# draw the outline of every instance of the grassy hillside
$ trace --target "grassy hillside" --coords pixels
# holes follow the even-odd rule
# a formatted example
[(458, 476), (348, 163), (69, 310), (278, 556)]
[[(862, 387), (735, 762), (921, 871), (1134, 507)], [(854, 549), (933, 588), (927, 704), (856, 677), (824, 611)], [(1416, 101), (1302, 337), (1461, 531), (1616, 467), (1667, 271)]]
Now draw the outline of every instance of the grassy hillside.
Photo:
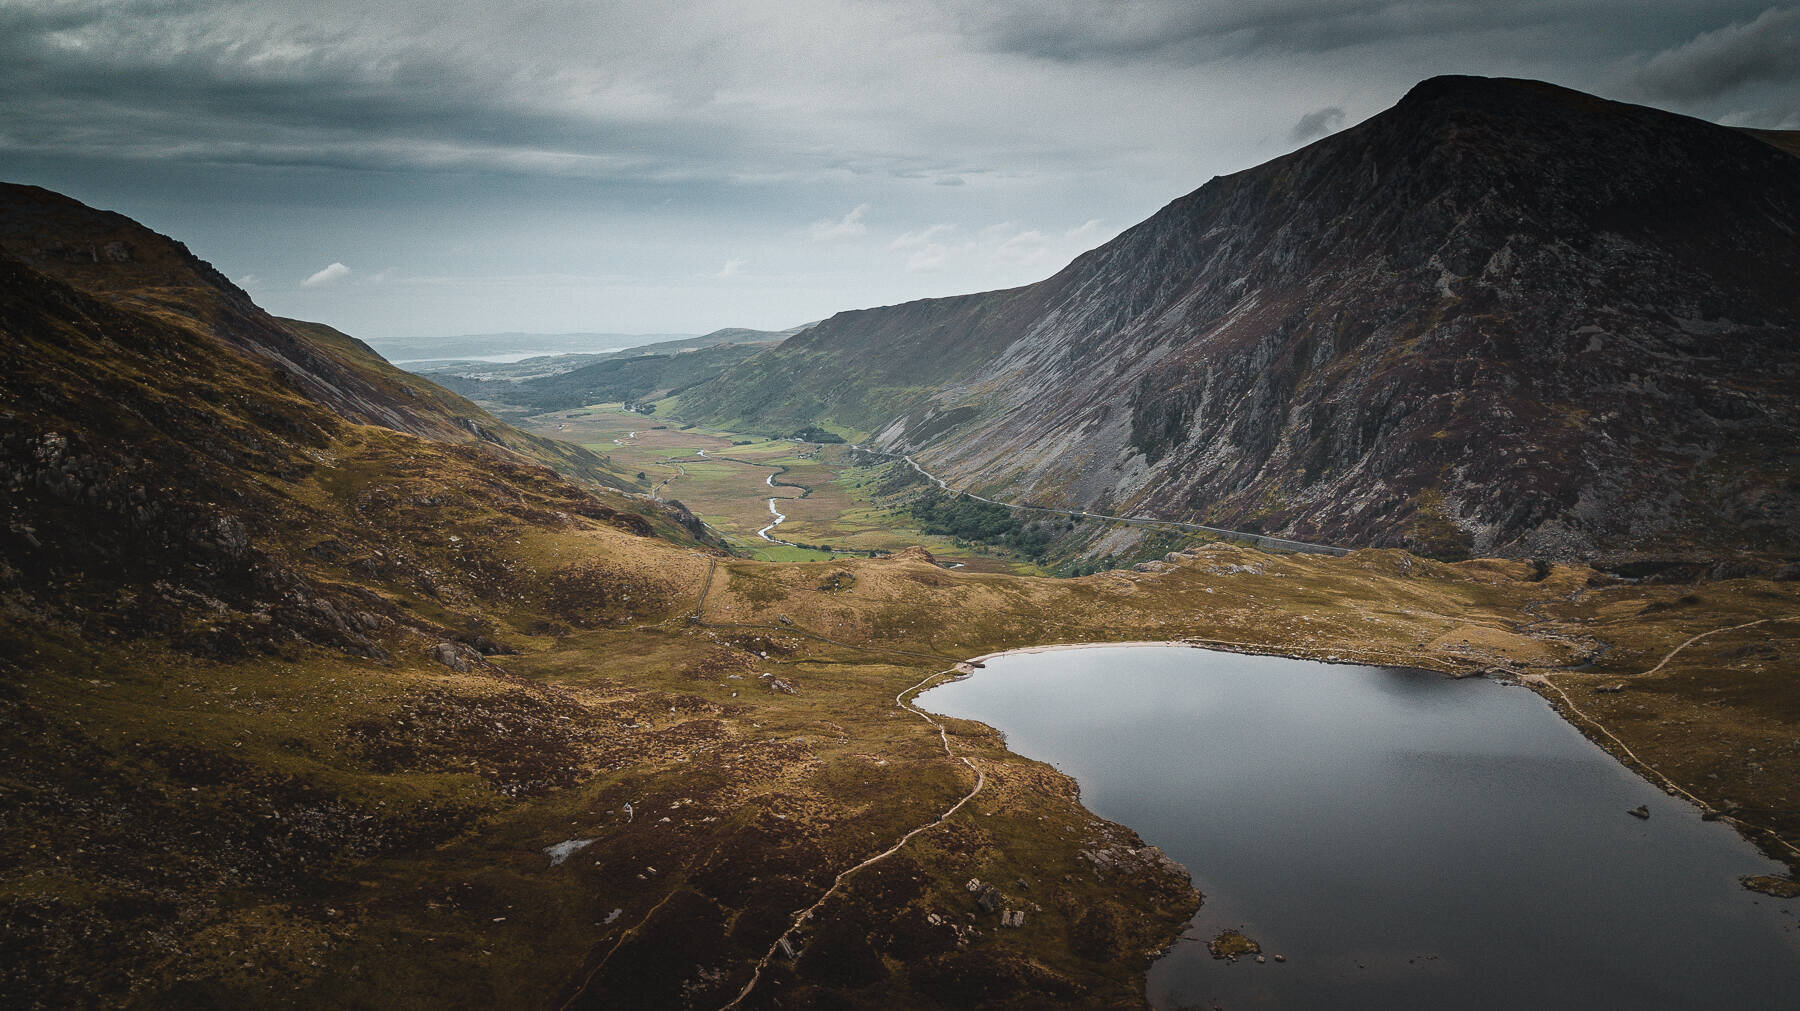
[(744, 432), (784, 434), (814, 423), (863, 438), (921, 406), (941, 386), (972, 374), (1014, 339), (1049, 294), (1050, 282), (1026, 288), (912, 302), (897, 306), (840, 313), (816, 325), (770, 351), (691, 391), (684, 400), (689, 414), (698, 420)]
[(395, 396), (419, 404), (436, 416), (452, 420), (455, 426), (449, 437), (456, 441), (477, 439), (551, 468), (573, 479), (615, 489), (631, 488), (629, 477), (601, 456), (570, 443), (534, 435), (500, 420), (464, 397), (438, 384), (402, 371), (377, 355), (363, 342), (323, 324), (283, 318), (280, 322), (332, 357), (346, 370), (374, 385), (392, 390)]

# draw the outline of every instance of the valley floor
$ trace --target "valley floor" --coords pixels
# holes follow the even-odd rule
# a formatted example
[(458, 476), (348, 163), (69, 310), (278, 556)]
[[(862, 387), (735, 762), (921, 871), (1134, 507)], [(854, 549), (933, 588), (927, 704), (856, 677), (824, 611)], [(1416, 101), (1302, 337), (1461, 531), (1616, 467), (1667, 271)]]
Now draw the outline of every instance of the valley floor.
[[(516, 419), (522, 426), (540, 435), (575, 442), (609, 458), (622, 470), (644, 474), (641, 489), (661, 499), (677, 499), (705, 520), (743, 555), (769, 561), (816, 561), (839, 555), (898, 551), (913, 545), (924, 546), (946, 565), (980, 571), (1042, 574), (1041, 567), (1002, 548), (981, 549), (921, 530), (913, 518), (894, 508), (876, 488), (891, 469), (885, 462), (869, 460), (859, 463), (848, 446), (765, 439), (688, 425), (676, 419), (632, 413), (613, 403)], [(772, 522), (768, 504), (772, 497), (785, 519), (764, 538), (757, 533)]]

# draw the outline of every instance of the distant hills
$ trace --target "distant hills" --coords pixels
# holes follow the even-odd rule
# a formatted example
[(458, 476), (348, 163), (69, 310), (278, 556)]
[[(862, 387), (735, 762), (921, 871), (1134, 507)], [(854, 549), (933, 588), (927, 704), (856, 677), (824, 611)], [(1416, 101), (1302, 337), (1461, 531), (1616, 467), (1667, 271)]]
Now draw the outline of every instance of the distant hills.
[(684, 395), (682, 413), (715, 423), (774, 433), (817, 423), (918, 459), (937, 474), (1005, 499), (1189, 520), (1337, 544), (1400, 546), (1449, 557), (1473, 553), (1633, 562), (1793, 555), (1800, 550), (1800, 168), (1794, 135), (1736, 130), (1531, 81), (1445, 77), (1422, 82), (1392, 109), (1278, 160), (1210, 182), (1044, 281), (1021, 288), (842, 313)]
[(644, 401), (671, 395), (716, 377), (759, 352), (777, 344), (812, 325), (808, 324), (779, 332), (728, 327), (700, 337), (662, 342), (605, 354), (549, 356), (496, 365), (472, 362), (416, 367), (420, 374), (443, 386), (471, 398), (536, 411), (559, 410), (608, 401)]
[(553, 355), (603, 353), (651, 344), (687, 339), (698, 335), (674, 333), (648, 333), (579, 332), (550, 334), (521, 332), (500, 332), (446, 336), (369, 338), (369, 345), (390, 360), (403, 365), (425, 362), (447, 362), (463, 360), (538, 357)]

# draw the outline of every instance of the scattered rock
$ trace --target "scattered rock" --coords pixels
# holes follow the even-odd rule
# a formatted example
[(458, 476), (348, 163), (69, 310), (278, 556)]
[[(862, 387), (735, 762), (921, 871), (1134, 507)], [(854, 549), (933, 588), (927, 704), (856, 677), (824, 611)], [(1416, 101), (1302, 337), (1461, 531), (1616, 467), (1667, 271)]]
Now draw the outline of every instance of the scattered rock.
[(1227, 929), (1222, 931), (1211, 941), (1206, 944), (1213, 959), (1235, 960), (1240, 957), (1261, 954), (1260, 945), (1239, 931)]
[(1739, 879), (1744, 888), (1770, 896), (1785, 899), (1800, 898), (1800, 883), (1790, 879), (1766, 875), (1747, 875)]
[(1086, 849), (1078, 851), (1078, 856), (1090, 862), (1100, 872), (1134, 874), (1157, 873), (1184, 878), (1188, 876), (1187, 871), (1158, 847), (1152, 845), (1134, 849), (1127, 847), (1109, 847), (1090, 850)]
[(1021, 910), (1006, 909), (1002, 911), (1000, 923), (1001, 927), (1018, 928), (1023, 927), (1025, 922), (1025, 911)]
[(1285, 955), (1281, 954), (1277, 954), (1273, 956), (1275, 963), (1285, 963), (1286, 961)]
[(1000, 912), (1005, 906), (1005, 897), (998, 889), (991, 885), (983, 885), (978, 892), (976, 898), (977, 905), (981, 911), (992, 914)]
[(595, 842), (594, 837), (585, 839), (573, 839), (564, 841), (545, 848), (543, 852), (549, 857), (551, 866), (557, 866), (566, 861), (568, 857)]
[(1644, 820), (1648, 820), (1650, 816), (1650, 812), (1646, 805), (1641, 805), (1636, 808), (1630, 810), (1628, 813), (1634, 817)]

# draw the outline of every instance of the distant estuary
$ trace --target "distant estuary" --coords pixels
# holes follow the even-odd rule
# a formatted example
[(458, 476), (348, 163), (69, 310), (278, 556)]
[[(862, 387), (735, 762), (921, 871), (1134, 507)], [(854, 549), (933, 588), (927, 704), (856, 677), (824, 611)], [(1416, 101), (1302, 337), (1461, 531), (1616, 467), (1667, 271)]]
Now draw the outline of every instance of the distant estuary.
[[(1458, 681), (1427, 673), (1221, 653), (1171, 646), (1093, 648), (996, 657), (972, 677), (926, 692), (919, 705), (938, 714), (983, 721), (1005, 732), (1013, 751), (1052, 763), (1078, 781), (1089, 809), (1133, 828), (1188, 867), (1206, 900), (1183, 940), (1152, 967), (1147, 996), (1156, 1007), (1777, 1007), (1800, 994), (1800, 903), (1745, 891), (1738, 877), (1783, 871), (1723, 824), (1702, 822), (1695, 807), (1661, 793), (1585, 739), (1528, 690), (1480, 679)], [(1215, 960), (1204, 942), (1238, 930), (1262, 952)]]

